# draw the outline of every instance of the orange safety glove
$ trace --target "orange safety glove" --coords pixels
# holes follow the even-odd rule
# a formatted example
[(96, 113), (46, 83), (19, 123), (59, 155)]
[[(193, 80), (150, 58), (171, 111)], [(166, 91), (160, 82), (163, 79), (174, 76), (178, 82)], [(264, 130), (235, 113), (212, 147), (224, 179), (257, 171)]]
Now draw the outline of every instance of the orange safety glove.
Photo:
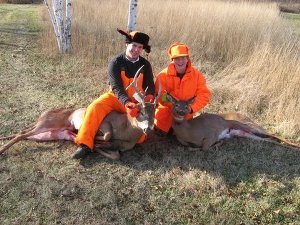
[(154, 96), (150, 94), (149, 94), (145, 96), (144, 101), (146, 102), (153, 103), (154, 101)]
[(138, 104), (128, 101), (127, 103), (126, 101), (125, 107), (127, 114), (128, 114), (132, 117), (137, 117), (140, 111)]

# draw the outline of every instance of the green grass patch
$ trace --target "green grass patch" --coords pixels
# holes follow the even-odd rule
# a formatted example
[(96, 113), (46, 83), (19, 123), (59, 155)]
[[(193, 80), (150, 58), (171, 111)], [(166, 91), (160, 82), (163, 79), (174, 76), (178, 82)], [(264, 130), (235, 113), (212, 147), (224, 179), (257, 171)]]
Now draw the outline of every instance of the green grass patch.
[(283, 13), (283, 17), (285, 18), (294, 25), (296, 25), (299, 29), (300, 27), (300, 14), (288, 13)]

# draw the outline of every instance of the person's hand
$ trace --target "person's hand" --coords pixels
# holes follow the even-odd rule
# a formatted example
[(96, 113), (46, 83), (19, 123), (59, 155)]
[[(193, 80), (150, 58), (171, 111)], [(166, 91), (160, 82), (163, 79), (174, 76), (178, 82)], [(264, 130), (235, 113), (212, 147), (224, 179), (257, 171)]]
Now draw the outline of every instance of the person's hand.
[(153, 103), (155, 98), (154, 97), (152, 94), (149, 94), (145, 96), (144, 101), (146, 102)]
[(128, 101), (127, 101), (125, 105), (125, 107), (127, 114), (128, 114), (132, 117), (137, 117), (139, 113), (140, 110), (138, 105), (135, 103)]

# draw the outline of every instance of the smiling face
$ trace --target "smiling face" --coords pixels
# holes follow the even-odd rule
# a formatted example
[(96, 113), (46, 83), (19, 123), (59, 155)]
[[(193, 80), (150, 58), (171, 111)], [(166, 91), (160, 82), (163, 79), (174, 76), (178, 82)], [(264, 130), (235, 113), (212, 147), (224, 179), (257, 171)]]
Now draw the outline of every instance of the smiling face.
[(133, 61), (137, 60), (141, 53), (142, 53), (143, 49), (143, 45), (139, 43), (135, 42), (131, 42), (133, 43), (126, 44), (126, 55), (129, 60)]
[(186, 70), (188, 61), (188, 56), (183, 56), (179, 57), (173, 58), (173, 60), (175, 67), (177, 73), (180, 74), (184, 74)]

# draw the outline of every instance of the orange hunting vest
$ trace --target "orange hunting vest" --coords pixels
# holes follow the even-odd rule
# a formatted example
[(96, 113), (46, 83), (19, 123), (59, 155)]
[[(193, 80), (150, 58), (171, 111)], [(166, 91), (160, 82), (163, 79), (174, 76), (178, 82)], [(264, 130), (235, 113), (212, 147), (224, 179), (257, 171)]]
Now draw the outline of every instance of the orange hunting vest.
[[(134, 92), (135, 94), (135, 89), (132, 87), (130, 87), (127, 91), (126, 89), (133, 80), (135, 78), (128, 78), (126, 75), (124, 70), (122, 70), (121, 73), (122, 82), (127, 94), (130, 99), (130, 101), (136, 102), (136, 101), (133, 97)], [(144, 74), (140, 73), (137, 79), (138, 79), (137, 83), (138, 89), (142, 92), (144, 92), (143, 87), (142, 89), (143, 81)]]

